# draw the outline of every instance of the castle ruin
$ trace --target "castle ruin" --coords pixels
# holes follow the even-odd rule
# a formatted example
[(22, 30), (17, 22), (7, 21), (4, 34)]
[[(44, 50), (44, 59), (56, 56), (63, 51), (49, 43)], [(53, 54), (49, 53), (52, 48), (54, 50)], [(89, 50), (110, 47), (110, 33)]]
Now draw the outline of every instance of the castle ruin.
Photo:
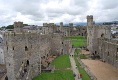
[(23, 22), (14, 22), (14, 31), (10, 32), (8, 32), (4, 33), (4, 48), (5, 58), (7, 70), (7, 76), (9, 80), (26, 80), (26, 79), (30, 80), (34, 77), (41, 73), (41, 69), (44, 68), (48, 67), (50, 65), (50, 61), (49, 63), (48, 59), (51, 56), (58, 56), (64, 54), (69, 54), (71, 51), (72, 46), (70, 41), (68, 40), (64, 40), (64, 38), (62, 34), (55, 33), (51, 34), (41, 34), (37, 32), (24, 32), (23, 29)]
[(87, 18), (87, 47), (91, 54), (91, 55), (95, 56), (97, 56), (95, 55), (100, 56), (100, 58), (104, 61), (108, 62), (109, 63), (115, 67), (118, 68), (118, 39), (116, 39), (112, 38), (111, 31), (111, 26), (109, 25), (95, 25), (95, 22), (93, 21), (93, 17), (92, 15), (88, 15)]

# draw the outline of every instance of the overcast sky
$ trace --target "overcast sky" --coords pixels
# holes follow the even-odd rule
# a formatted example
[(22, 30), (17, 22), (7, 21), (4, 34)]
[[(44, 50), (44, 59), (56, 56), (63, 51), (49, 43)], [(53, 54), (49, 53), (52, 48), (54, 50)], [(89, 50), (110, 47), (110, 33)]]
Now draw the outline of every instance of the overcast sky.
[(14, 21), (23, 21), (24, 23), (37, 25), (41, 25), (45, 22), (52, 22), (57, 23), (62, 22), (66, 23), (75, 22), (86, 22), (86, 16), (89, 15), (93, 15), (94, 17), (94, 21), (98, 22), (105, 21), (113, 21), (118, 20), (118, 0), (0, 0), (0, 26), (4, 26), (6, 25), (13, 24)]

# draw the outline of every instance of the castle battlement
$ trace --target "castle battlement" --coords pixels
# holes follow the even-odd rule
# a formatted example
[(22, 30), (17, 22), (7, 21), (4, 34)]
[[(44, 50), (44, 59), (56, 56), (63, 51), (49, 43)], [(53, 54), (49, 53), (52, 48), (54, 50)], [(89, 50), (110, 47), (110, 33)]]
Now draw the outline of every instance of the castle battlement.
[(43, 26), (46, 27), (55, 26), (55, 24), (53, 23), (43, 23)]
[(89, 19), (93, 19), (93, 15), (87, 15), (87, 17), (85, 18)]

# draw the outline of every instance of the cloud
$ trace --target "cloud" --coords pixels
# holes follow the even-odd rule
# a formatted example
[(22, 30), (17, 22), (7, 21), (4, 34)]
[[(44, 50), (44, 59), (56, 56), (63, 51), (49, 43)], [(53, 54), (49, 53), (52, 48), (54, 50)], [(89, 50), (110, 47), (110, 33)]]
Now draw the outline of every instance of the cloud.
[(5, 0), (0, 0), (0, 17), (1, 15), (0, 22), (0, 26), (5, 26), (11, 24), (13, 24), (14, 21), (23, 21), (24, 23), (38, 25), (42, 25), (44, 21), (45, 22), (51, 22), (58, 23), (63, 21), (64, 23), (75, 22), (86, 22), (86, 16), (88, 15), (92, 15), (94, 16), (94, 20), (99, 22), (104, 21), (111, 21), (118, 20), (118, 14), (117, 16), (118, 10), (118, 1), (104, 0), (34, 0), (36, 1), (32, 0), (29, 1), (25, 0), (11, 0), (13, 1)]

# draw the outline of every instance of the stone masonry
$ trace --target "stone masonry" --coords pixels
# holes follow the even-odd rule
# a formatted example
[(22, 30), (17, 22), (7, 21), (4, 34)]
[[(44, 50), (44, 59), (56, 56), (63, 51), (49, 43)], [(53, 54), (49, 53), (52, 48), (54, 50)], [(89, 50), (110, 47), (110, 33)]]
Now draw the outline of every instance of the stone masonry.
[(111, 64), (117, 68), (118, 68), (118, 39), (116, 39), (112, 38), (111, 33), (111, 26), (109, 25), (95, 25), (95, 22), (93, 21), (93, 17), (92, 15), (88, 15), (87, 18), (87, 47), (88, 49), (91, 53), (91, 55), (99, 55), (102, 60), (107, 62)]
[(71, 47), (71, 42), (67, 40), (68, 41), (64, 40), (64, 39), (63, 35), (58, 33), (41, 34), (36, 32), (24, 32), (22, 28), (23, 28), (23, 22), (15, 22), (14, 25), (14, 31), (10, 32), (8, 32), (4, 33), (4, 47), (5, 59), (7, 71), (7, 74), (8, 80), (30, 80), (34, 77), (41, 73), (41, 69), (44, 68), (49, 67), (47, 66), (51, 63), (47, 62), (47, 60), (48, 57), (54, 55), (58, 56), (64, 54), (69, 54), (71, 51), (72, 45)]

